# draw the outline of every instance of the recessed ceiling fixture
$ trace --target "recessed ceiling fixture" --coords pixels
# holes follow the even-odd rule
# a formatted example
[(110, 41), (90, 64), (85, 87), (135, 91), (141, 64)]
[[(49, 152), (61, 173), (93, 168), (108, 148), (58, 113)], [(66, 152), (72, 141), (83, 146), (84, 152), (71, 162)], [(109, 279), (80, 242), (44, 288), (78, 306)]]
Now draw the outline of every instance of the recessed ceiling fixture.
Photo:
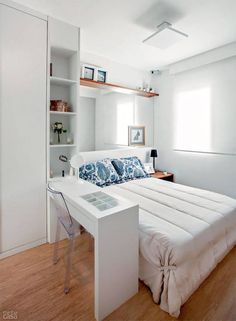
[(188, 37), (188, 35), (187, 34), (173, 28), (171, 23), (167, 22), (164, 22), (157, 26), (157, 31), (144, 40), (143, 39), (143, 43), (162, 49), (165, 49), (171, 46), (177, 42), (183, 39)]

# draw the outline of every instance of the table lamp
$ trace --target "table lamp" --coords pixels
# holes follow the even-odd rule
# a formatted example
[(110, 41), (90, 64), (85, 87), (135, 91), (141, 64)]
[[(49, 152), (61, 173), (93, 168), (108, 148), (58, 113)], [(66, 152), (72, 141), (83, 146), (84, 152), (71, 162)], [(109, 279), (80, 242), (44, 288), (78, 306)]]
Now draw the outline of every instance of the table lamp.
[(155, 158), (159, 157), (158, 156), (157, 151), (156, 149), (152, 149), (151, 152), (150, 157), (154, 158), (153, 159), (153, 167), (155, 171)]

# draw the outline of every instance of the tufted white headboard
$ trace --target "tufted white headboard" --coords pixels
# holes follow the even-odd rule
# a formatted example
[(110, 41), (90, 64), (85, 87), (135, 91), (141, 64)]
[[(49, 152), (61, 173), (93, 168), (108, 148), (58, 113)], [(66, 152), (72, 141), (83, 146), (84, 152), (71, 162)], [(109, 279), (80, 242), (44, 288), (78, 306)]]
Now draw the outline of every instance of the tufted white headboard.
[(70, 163), (73, 168), (78, 168), (83, 164), (89, 162), (91, 162), (101, 160), (105, 158), (119, 158), (132, 156), (136, 156), (143, 162), (150, 162), (150, 154), (151, 148), (149, 147), (145, 147), (147, 148), (132, 148), (122, 149), (108, 150), (96, 151), (86, 152), (82, 152), (72, 157)]

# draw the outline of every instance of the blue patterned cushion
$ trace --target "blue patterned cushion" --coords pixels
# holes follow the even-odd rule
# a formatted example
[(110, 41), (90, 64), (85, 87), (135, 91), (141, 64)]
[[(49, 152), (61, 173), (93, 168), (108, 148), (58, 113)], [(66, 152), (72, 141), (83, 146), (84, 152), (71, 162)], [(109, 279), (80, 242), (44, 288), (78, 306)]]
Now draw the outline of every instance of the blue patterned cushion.
[(87, 163), (82, 165), (79, 169), (79, 177), (82, 179), (87, 180), (97, 185), (98, 186), (103, 187), (112, 184), (117, 183), (120, 179), (117, 173), (112, 164), (110, 159), (105, 159), (100, 161)]
[(112, 159), (112, 163), (120, 178), (120, 180), (126, 181), (127, 180), (133, 179), (144, 178), (151, 176), (146, 172), (142, 163), (139, 159), (138, 157), (134, 156), (135, 157), (131, 157), (116, 159)]

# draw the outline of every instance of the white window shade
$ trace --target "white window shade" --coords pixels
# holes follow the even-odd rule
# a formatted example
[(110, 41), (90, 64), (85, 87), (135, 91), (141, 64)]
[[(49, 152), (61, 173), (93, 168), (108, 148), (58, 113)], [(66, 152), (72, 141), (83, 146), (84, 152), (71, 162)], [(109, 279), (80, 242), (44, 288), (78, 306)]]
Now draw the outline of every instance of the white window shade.
[(185, 91), (178, 93), (176, 98), (175, 115), (175, 124), (176, 128), (175, 143), (175, 149), (193, 151), (209, 151), (211, 148), (211, 93), (209, 88), (202, 88), (197, 90), (189, 91)]
[(236, 99), (236, 92), (235, 88), (236, 80), (236, 57), (234, 57), (199, 68), (177, 74), (174, 76), (173, 91), (173, 111), (174, 121), (173, 148), (176, 150), (183, 150), (197, 152), (203, 152), (219, 154), (236, 155), (236, 132), (235, 128), (236, 118), (236, 109), (235, 105)]

